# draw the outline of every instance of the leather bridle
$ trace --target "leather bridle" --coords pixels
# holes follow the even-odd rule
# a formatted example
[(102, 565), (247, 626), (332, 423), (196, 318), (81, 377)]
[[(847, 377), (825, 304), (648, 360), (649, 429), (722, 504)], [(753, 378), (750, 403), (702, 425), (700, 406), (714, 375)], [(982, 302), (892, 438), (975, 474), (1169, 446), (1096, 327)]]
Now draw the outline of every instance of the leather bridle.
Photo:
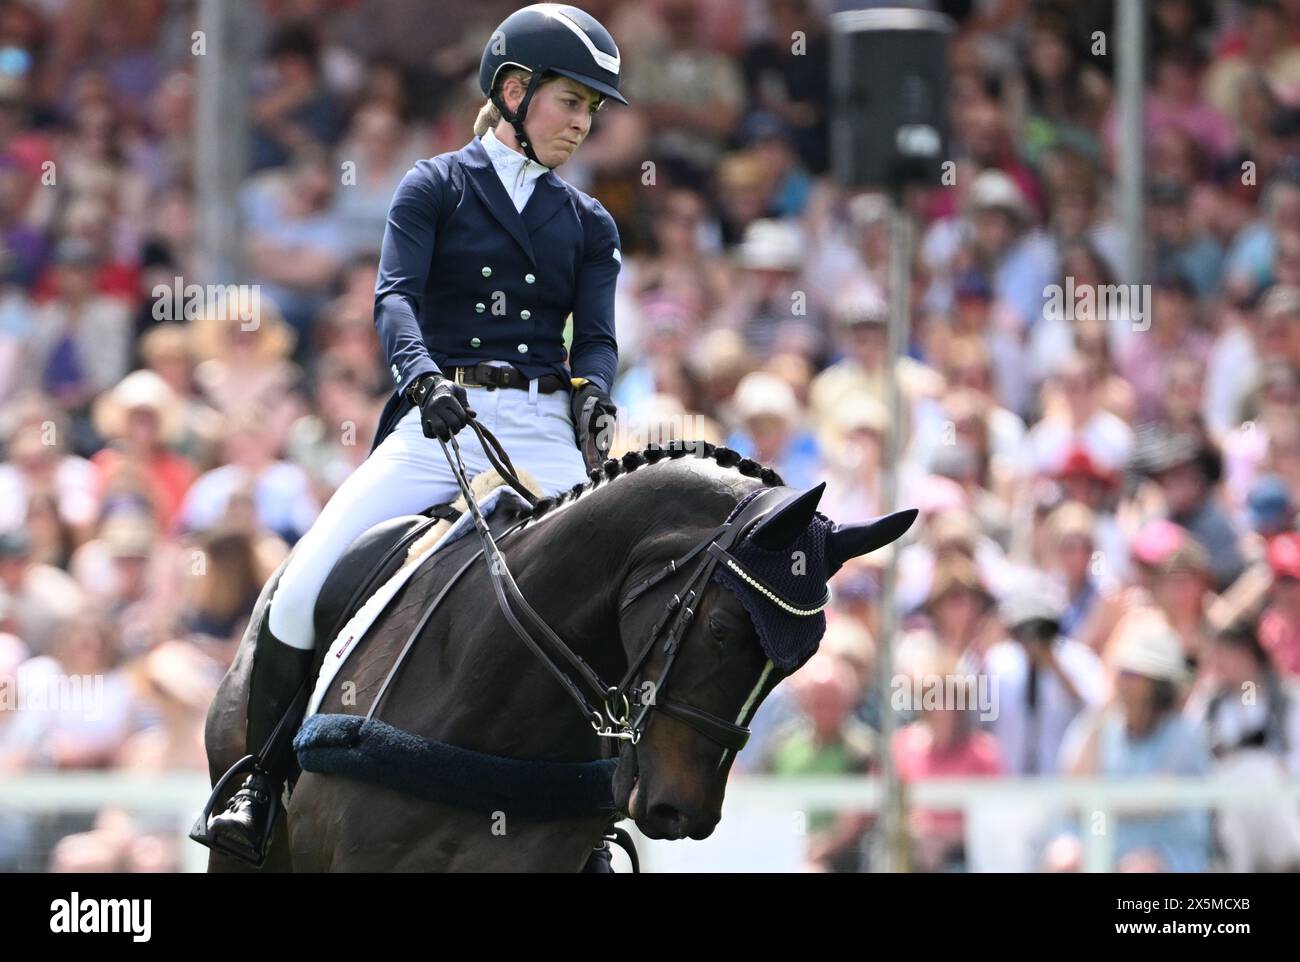
[[(791, 614), (810, 616), (819, 613), (829, 601), (829, 588), (819, 605), (809, 608), (793, 605), (747, 571), (729, 550), (788, 493), (776, 487), (759, 491), (734, 518), (719, 525), (691, 549), (633, 587), (621, 600), (620, 614), (649, 591), (699, 558), (682, 586), (676, 590), (617, 685), (610, 685), (558, 636), (525, 599), (514, 580), (471, 491), (455, 436), (441, 443), (478, 531), (497, 601), (508, 623), (567, 693), (603, 740), (626, 740), (635, 746), (645, 732), (651, 710), (657, 709), (692, 728), (725, 749), (737, 753), (747, 744), (750, 729), (707, 711), (672, 699), (665, 694), (665, 684), (696, 614), (696, 607), (717, 564), (725, 564), (762, 594)], [(639, 710), (632, 718), (632, 686), (662, 639), (665, 660), (647, 700), (634, 700)], [(492, 462), (501, 470), (492, 454), (501, 447), (486, 429), (470, 420)], [(517, 487), (513, 472), (501, 472), (508, 482)], [(532, 624), (533, 632), (523, 625), (520, 614)], [(537, 635), (546, 640), (547, 648), (539, 643)]]

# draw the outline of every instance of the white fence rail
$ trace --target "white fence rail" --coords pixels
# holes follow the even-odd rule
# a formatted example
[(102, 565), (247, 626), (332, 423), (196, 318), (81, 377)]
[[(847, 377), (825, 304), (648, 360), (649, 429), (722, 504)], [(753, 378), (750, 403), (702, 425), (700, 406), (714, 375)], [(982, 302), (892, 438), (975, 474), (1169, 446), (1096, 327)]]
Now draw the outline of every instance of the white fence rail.
[[(907, 789), (910, 805), (960, 810), (967, 814), (968, 836), (979, 834), (972, 861), (977, 867), (999, 868), (999, 839), (1024, 827), (1028, 813), (1072, 811), (1092, 824), (1113, 825), (1113, 815), (1177, 809), (1300, 804), (1300, 779), (1261, 785), (1236, 779), (1143, 778), (1139, 779), (981, 778), (926, 780)], [(712, 837), (702, 842), (660, 842), (636, 837), (645, 869), (663, 871), (775, 871), (799, 869), (806, 840), (799, 830), (813, 811), (877, 811), (884, 788), (878, 779), (834, 777), (791, 778), (736, 776), (729, 785), (723, 820)], [(0, 777), (0, 808), (28, 812), (93, 811), (112, 806), (143, 814), (174, 816), (182, 838), (208, 794), (208, 781), (200, 774), (136, 775), (112, 772), (36, 773)], [(1087, 871), (1108, 871), (1114, 864), (1112, 833), (1083, 831), (1084, 861)], [(184, 871), (203, 871), (207, 851), (184, 838), (180, 849)]]

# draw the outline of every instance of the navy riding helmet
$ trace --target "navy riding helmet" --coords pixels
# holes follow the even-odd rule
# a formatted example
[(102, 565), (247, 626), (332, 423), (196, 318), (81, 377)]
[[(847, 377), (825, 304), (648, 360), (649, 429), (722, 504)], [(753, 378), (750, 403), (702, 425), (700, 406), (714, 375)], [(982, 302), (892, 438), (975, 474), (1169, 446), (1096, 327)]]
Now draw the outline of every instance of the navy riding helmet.
[[(594, 18), (579, 8), (566, 4), (540, 3), (525, 7), (508, 16), (493, 33), (485, 47), (480, 66), (480, 87), (514, 129), (519, 144), (529, 158), (540, 163), (524, 131), (523, 125), (531, 99), (540, 82), (549, 74), (559, 74), (581, 83), (605, 96), (626, 105), (627, 101), (619, 92), (621, 60), (618, 48), (609, 32)], [(531, 78), (517, 112), (510, 113), (496, 85), (501, 69), (514, 66), (530, 70)]]

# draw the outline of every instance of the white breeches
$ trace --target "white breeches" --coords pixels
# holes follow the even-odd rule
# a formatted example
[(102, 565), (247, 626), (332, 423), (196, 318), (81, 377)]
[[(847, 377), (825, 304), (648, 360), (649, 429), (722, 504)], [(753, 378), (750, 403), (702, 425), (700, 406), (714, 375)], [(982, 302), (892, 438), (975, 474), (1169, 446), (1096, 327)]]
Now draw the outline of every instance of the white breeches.
[[(317, 596), (330, 570), (346, 548), (370, 526), (401, 515), (418, 513), (432, 505), (455, 500), (461, 493), (439, 442), (423, 436), (418, 409), (412, 409), (359, 467), (336, 490), (308, 532), (298, 542), (276, 588), (270, 608), (270, 630), (280, 641), (304, 650), (314, 646), (313, 612)], [(517, 469), (531, 473), (546, 495), (554, 495), (588, 479), (584, 459), (576, 445), (568, 392), (538, 393), (535, 379), (528, 390), (465, 388), (476, 419), (498, 439)], [(467, 427), (456, 435), (469, 479), (491, 467), (474, 432)]]

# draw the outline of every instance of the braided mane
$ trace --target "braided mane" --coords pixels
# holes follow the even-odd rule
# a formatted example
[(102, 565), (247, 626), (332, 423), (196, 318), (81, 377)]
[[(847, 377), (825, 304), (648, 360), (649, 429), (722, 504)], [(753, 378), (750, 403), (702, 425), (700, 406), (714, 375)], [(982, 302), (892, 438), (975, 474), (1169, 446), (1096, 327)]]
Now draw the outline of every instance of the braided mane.
[(741, 455), (735, 450), (703, 441), (672, 440), (665, 445), (651, 444), (641, 451), (628, 452), (618, 459), (607, 459), (602, 466), (589, 472), (589, 482), (579, 483), (559, 495), (538, 500), (530, 517), (537, 519), (555, 507), (569, 502), (613, 479), (630, 473), (645, 465), (652, 465), (666, 459), (673, 460), (688, 456), (711, 459), (721, 467), (733, 469), (745, 476), (759, 479), (765, 487), (781, 486), (784, 482), (775, 471)]

